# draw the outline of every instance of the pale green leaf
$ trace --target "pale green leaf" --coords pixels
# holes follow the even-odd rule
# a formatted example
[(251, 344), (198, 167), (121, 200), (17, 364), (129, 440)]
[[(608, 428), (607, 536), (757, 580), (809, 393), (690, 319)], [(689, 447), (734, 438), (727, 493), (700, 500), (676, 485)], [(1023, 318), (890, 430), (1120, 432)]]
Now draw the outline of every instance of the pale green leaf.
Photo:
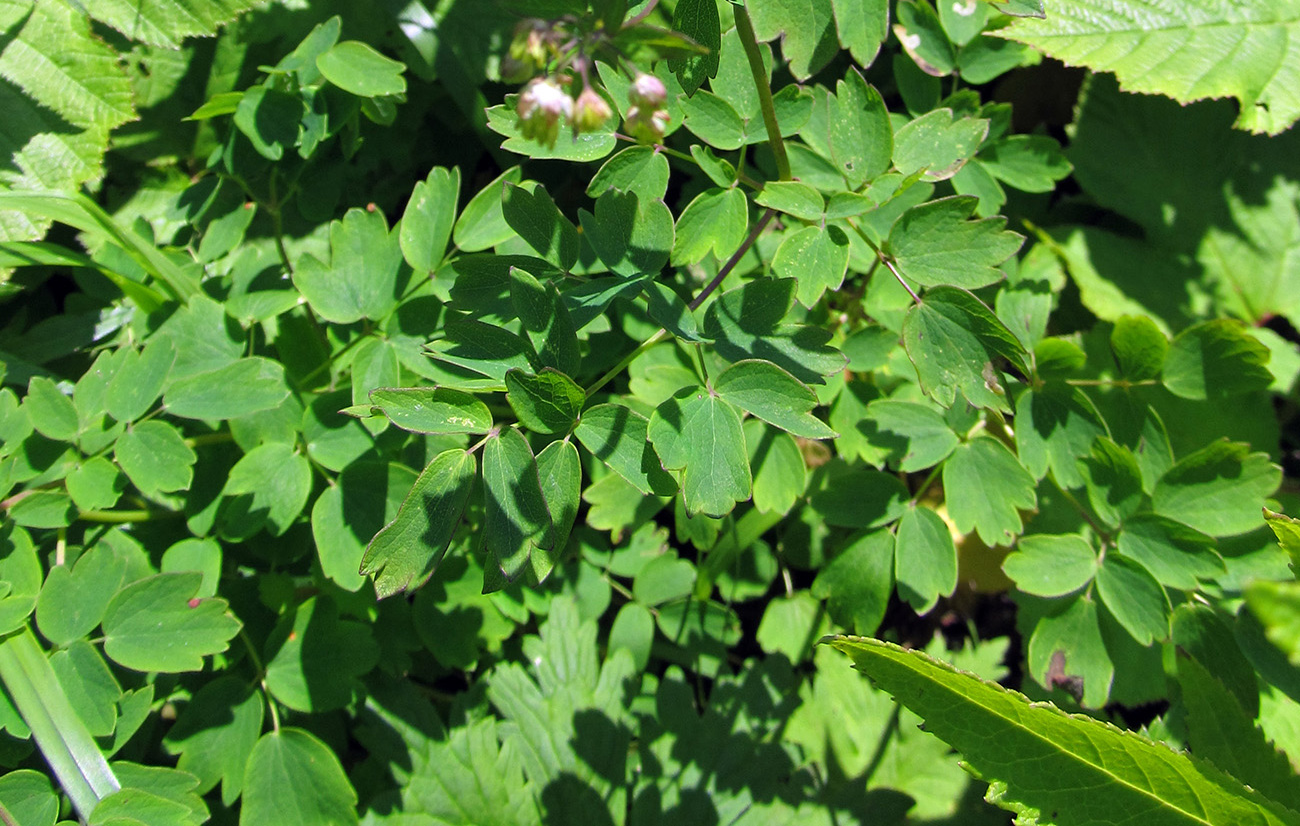
[(988, 133), (989, 120), (966, 117), (955, 117), (952, 110), (941, 107), (905, 124), (894, 132), (893, 161), (898, 171), (905, 175), (922, 172), (922, 180), (933, 181), (947, 180), (957, 173), (968, 160), (973, 157)]
[(904, 344), (908, 355), (917, 370), (921, 387), (942, 406), (951, 406), (958, 390), (972, 405), (1008, 411), (1006, 393), (997, 360), (1004, 357), (1026, 374), (1023, 349), (1015, 337), (979, 299), (967, 291), (945, 286), (928, 290), (922, 301), (909, 309), (903, 325)]
[(677, 266), (697, 263), (711, 252), (720, 261), (725, 260), (741, 246), (748, 227), (748, 205), (743, 192), (736, 187), (724, 189), (711, 188), (701, 193), (690, 202), (677, 220), (671, 257), (672, 263)]
[(856, 534), (837, 555), (821, 569), (811, 588), (813, 595), (827, 600), (827, 609), (835, 622), (860, 634), (874, 633), (884, 617), (893, 588), (895, 543), (890, 531), (877, 529)]
[(263, 735), (254, 746), (247, 765), (245, 785), (239, 820), (240, 826), (256, 826), (273, 823), (283, 826), (355, 826), (358, 822), (356, 811), (357, 795), (333, 751), (313, 734), (298, 728), (286, 728)]
[(434, 167), (425, 180), (416, 183), (406, 204), (399, 230), (399, 245), (407, 262), (415, 271), (423, 273), (435, 270), (443, 259), (456, 219), (456, 208), (461, 182), (459, 166), (449, 170), (442, 167)]
[(1057, 597), (1076, 591), (1091, 581), (1098, 571), (1099, 561), (1097, 553), (1087, 541), (1076, 535), (1054, 535), (1036, 534), (1021, 538), (1014, 552), (1007, 556), (1003, 563), (1003, 570), (1016, 584), (1021, 591), (1040, 596)]
[(1225, 441), (1213, 443), (1183, 458), (1167, 471), (1157, 484), (1152, 497), (1153, 511), (1213, 536), (1226, 536), (1240, 534), (1262, 526), (1261, 506), (1265, 498), (1275, 492), (1280, 480), (1280, 469), (1263, 453), (1250, 453), (1250, 445)]
[(681, 471), (684, 500), (689, 514), (702, 513), (708, 516), (721, 517), (730, 513), (736, 503), (748, 500), (752, 494), (752, 482), (740, 416), (728, 402), (701, 388), (686, 388), (659, 406), (649, 420), (647, 434), (660, 456), (665, 469)]
[(1178, 334), (1170, 345), (1164, 361), (1162, 380), (1166, 388), (1180, 397), (1198, 400), (1212, 399), (1217, 400), (1265, 389), (1274, 381), (1266, 365), (1270, 357), (1269, 350), (1249, 333), (1242, 322), (1231, 319), (1218, 319), (1194, 325)]
[(537, 462), (526, 440), (516, 429), (506, 428), (496, 436), (489, 439), (483, 449), (482, 472), (485, 494), (485, 519), (483, 543), (508, 581), (515, 579), (525, 570), (536, 547), (550, 547), (555, 538), (552, 533), (552, 519), (541, 487)]
[(838, 290), (843, 283), (850, 257), (849, 238), (839, 226), (809, 226), (788, 235), (777, 250), (771, 264), (772, 273), (780, 278), (794, 278), (797, 283), (797, 298), (802, 305), (811, 308), (819, 301), (824, 292)]
[(981, 539), (990, 546), (1011, 544), (1024, 527), (1018, 510), (1030, 510), (1036, 506), (1035, 481), (1014, 456), (1002, 443), (986, 435), (980, 435), (957, 447), (943, 466), (943, 480), (949, 513), (956, 527), (965, 534), (976, 529)]
[(912, 505), (904, 513), (897, 528), (894, 564), (894, 575), (899, 595), (919, 614), (925, 614), (933, 608), (939, 598), (951, 596), (956, 588), (958, 577), (958, 556), (949, 528), (942, 518), (931, 509)]
[(353, 94), (363, 97), (373, 97), (403, 94), (406, 90), (406, 82), (402, 75), (405, 69), (404, 64), (383, 55), (364, 42), (348, 40), (336, 44), (316, 58), (316, 67), (329, 82)]
[(743, 360), (733, 364), (715, 379), (713, 389), (718, 396), (755, 416), (796, 436), (813, 439), (834, 438), (837, 434), (829, 427), (810, 413), (817, 405), (817, 397), (809, 387), (772, 362), (760, 360)]
[(215, 35), (221, 26), (233, 20), (239, 15), (262, 4), (259, 0), (107, 0), (90, 5), (87, 9), (95, 19), (110, 25), (132, 40), (173, 49), (178, 48), (186, 37), (205, 37)]
[(1168, 598), (1163, 588), (1145, 568), (1116, 554), (1110, 554), (1104, 559), (1096, 576), (1097, 592), (1103, 603), (1123, 628), (1142, 646), (1168, 639), (1170, 628), (1170, 607)]
[(398, 275), (404, 262), (398, 234), (389, 231), (382, 211), (371, 212), (354, 207), (343, 218), (330, 223), (330, 259), (328, 264), (309, 254), (302, 257), (293, 272), (293, 281), (316, 312), (325, 320), (342, 324), (354, 322), (364, 318), (379, 320), (396, 306), (399, 293)]
[(108, 604), (103, 622), (105, 654), (119, 664), (134, 670), (168, 672), (199, 671), (203, 666), (203, 658), (226, 650), (228, 642), (242, 626), (227, 610), (226, 600), (217, 598), (201, 599), (195, 596), (202, 582), (202, 575), (197, 573), (172, 573), (152, 576), (135, 582), (118, 592)]
[(380, 411), (400, 428), (412, 432), (430, 434), (483, 434), (489, 432), (494, 421), (487, 405), (473, 395), (448, 388), (380, 388), (370, 391), (369, 398), (372, 409)]
[(890, 229), (886, 250), (903, 276), (923, 286), (949, 285), (970, 289), (986, 286), (1006, 277), (997, 267), (1018, 250), (1023, 240), (1018, 234), (1004, 230), (1006, 221), (1003, 217), (969, 220), (978, 201), (966, 195), (934, 200), (908, 210), (901, 215)]

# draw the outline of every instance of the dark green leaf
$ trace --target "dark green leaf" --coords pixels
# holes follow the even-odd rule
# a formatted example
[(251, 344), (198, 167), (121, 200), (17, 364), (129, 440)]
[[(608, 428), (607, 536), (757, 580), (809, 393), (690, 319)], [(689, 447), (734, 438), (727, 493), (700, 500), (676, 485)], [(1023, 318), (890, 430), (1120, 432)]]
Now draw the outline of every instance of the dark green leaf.
[(635, 193), (639, 198), (662, 199), (666, 193), (669, 177), (669, 164), (664, 154), (649, 146), (632, 146), (608, 158), (592, 179), (586, 190), (588, 197), (597, 198), (609, 189)]
[(380, 411), (399, 427), (410, 432), (430, 434), (481, 434), (489, 432), (493, 423), (491, 413), (483, 402), (473, 395), (448, 388), (380, 388), (370, 391), (369, 398), (372, 408)]
[(1163, 588), (1146, 568), (1112, 553), (1106, 556), (1096, 576), (1098, 594), (1103, 603), (1120, 624), (1139, 644), (1144, 646), (1164, 640), (1169, 636), (1169, 602)]
[(924, 181), (937, 181), (949, 179), (972, 157), (988, 133), (989, 121), (967, 117), (955, 117), (952, 109), (940, 108), (926, 113), (896, 130), (894, 134), (893, 161), (898, 171), (906, 176), (920, 172)]
[(1126, 520), (1118, 537), (1117, 546), (1120, 553), (1140, 564), (1154, 575), (1159, 582), (1168, 587), (1191, 591), (1196, 588), (1200, 579), (1210, 579), (1224, 572), (1224, 562), (1216, 551), (1213, 537), (1170, 519), (1152, 514), (1140, 514)]
[(516, 429), (508, 428), (488, 440), (484, 448), (482, 473), (485, 491), (485, 507), (484, 544), (507, 580), (516, 579), (531, 562), (539, 578), (545, 573), (538, 569), (551, 560), (531, 560), (535, 548), (540, 546), (549, 548), (554, 539), (551, 516), (540, 484), (537, 462), (526, 440)]
[(813, 439), (833, 438), (838, 434), (810, 413), (817, 405), (817, 397), (809, 387), (772, 362), (759, 360), (744, 360), (735, 363), (720, 374), (714, 382), (714, 392), (723, 399), (769, 423), (798, 436)]
[(1145, 316), (1121, 316), (1115, 323), (1110, 340), (1112, 352), (1121, 375), (1131, 381), (1146, 381), (1157, 377), (1162, 373), (1169, 344), (1165, 336), (1151, 319)]
[(581, 359), (578, 339), (572, 318), (553, 282), (542, 283), (521, 268), (512, 266), (509, 271), (511, 304), (527, 336), (540, 363), (564, 373), (573, 374), (577, 372)]
[(669, 59), (669, 67), (676, 75), (687, 95), (693, 94), (706, 80), (715, 76), (718, 71), (721, 40), (721, 24), (716, 4), (709, 0), (680, 0), (673, 10), (673, 30), (682, 33), (709, 50), (709, 54)]
[(309, 461), (290, 444), (274, 442), (258, 446), (242, 457), (230, 471), (222, 494), (231, 499), (224, 504), (219, 519), (224, 535), (231, 538), (245, 538), (254, 534), (264, 526), (272, 536), (281, 536), (289, 529), (304, 507), (311, 492), (312, 476)]
[(677, 484), (662, 468), (659, 457), (647, 436), (649, 421), (638, 413), (618, 404), (600, 404), (585, 410), (574, 433), (583, 446), (630, 484), (644, 494), (671, 495), (677, 491)]
[(889, 400), (874, 400), (867, 405), (865, 416), (858, 426), (872, 445), (887, 450), (887, 457), (898, 461), (899, 470), (913, 472), (932, 467), (947, 458), (959, 442), (958, 437), (941, 415), (932, 408), (916, 402)]
[(547, 434), (566, 434), (574, 427), (585, 400), (585, 395), (580, 387), (566, 375), (550, 368), (545, 368), (537, 374), (531, 374), (514, 368), (505, 374), (508, 401), (522, 426), (532, 431)]
[(980, 162), (993, 176), (1015, 188), (1027, 192), (1051, 192), (1058, 181), (1068, 176), (1072, 170), (1072, 166), (1066, 159), (1058, 142), (1053, 138), (1042, 135), (1014, 135), (1004, 137), (981, 150), (978, 156)]
[(1076, 701), (1089, 708), (1100, 708), (1106, 703), (1114, 678), (1115, 668), (1102, 638), (1097, 605), (1089, 594), (1073, 596), (1056, 612), (1039, 620), (1029, 642), (1028, 665), (1033, 678), (1048, 689), (1062, 688)]
[(873, 634), (883, 619), (893, 587), (895, 544), (893, 535), (888, 530), (873, 530), (856, 534), (841, 552), (823, 567), (811, 587), (813, 595), (827, 600), (827, 609), (836, 623), (861, 635)]
[(1212, 536), (1229, 536), (1246, 532), (1262, 526), (1261, 503), (1276, 490), (1280, 480), (1280, 469), (1263, 453), (1250, 453), (1250, 445), (1225, 441), (1213, 443), (1178, 461), (1158, 482), (1152, 496), (1154, 511)]
[(1266, 366), (1270, 357), (1269, 349), (1248, 333), (1243, 322), (1230, 319), (1217, 319), (1192, 326), (1175, 337), (1166, 355), (1162, 378), (1164, 385), (1174, 394), (1184, 398), (1220, 400), (1243, 394), (1265, 389), (1274, 381)]
[(856, 469), (825, 475), (820, 488), (811, 496), (810, 507), (830, 525), (854, 528), (875, 528), (891, 523), (904, 515), (909, 497), (905, 486), (896, 476), (871, 469)]
[(354, 621), (339, 619), (339, 610), (331, 598), (320, 596), (309, 598), (282, 616), (267, 640), (265, 685), (276, 700), (295, 710), (306, 712), (325, 712), (344, 707), (352, 697), (355, 680), (372, 669), (378, 661), (379, 649), (369, 625)]
[(162, 742), (169, 752), (180, 756), (176, 767), (199, 778), (198, 792), (204, 793), (221, 782), (223, 804), (231, 805), (242, 792), (246, 766), (261, 731), (265, 702), (245, 681), (231, 675), (223, 675), (207, 683), (185, 704), (174, 725), (168, 731)]
[(940, 516), (931, 509), (912, 505), (904, 513), (897, 527), (894, 567), (894, 573), (899, 595), (919, 614), (928, 613), (935, 605), (939, 597), (951, 596), (957, 586), (958, 570), (957, 552), (948, 526)]
[(508, 169), (473, 196), (456, 221), (453, 232), (455, 246), (468, 253), (487, 249), (512, 237), (514, 233), (505, 221), (502, 209), (504, 186), (508, 184), (518, 184), (522, 179), (521, 167), (516, 166)]
[(659, 272), (668, 262), (674, 239), (672, 214), (662, 200), (639, 197), (636, 193), (608, 190), (597, 198), (593, 214), (581, 210), (579, 214), (583, 232), (602, 262), (614, 273), (626, 277)]
[(456, 208), (460, 187), (460, 168), (433, 167), (424, 181), (417, 182), (407, 202), (399, 230), (399, 245), (407, 262), (416, 272), (425, 273), (437, 269), (444, 256), (456, 217)]
[(270, 160), (278, 160), (297, 142), (300, 123), (305, 113), (305, 105), (301, 97), (286, 91), (258, 85), (245, 92), (235, 108), (233, 121), (259, 154)]
[(504, 187), (502, 208), (504, 220), (541, 258), (565, 270), (571, 269), (578, 260), (579, 240), (576, 228), (561, 214), (548, 193), (540, 184), (534, 184), (530, 190), (518, 185), (506, 183)]
[(393, 60), (379, 53), (366, 43), (350, 40), (338, 43), (317, 57), (315, 63), (322, 75), (331, 83), (353, 94), (363, 97), (373, 97), (403, 94), (406, 90), (406, 82), (402, 75), (406, 67), (401, 62)]
[(1050, 469), (1056, 481), (1065, 488), (1077, 488), (1085, 482), (1078, 468), (1078, 460), (1090, 455), (1096, 438), (1107, 436), (1105, 424), (1087, 396), (1077, 388), (1061, 384), (1048, 384), (1037, 390), (1026, 391), (1016, 400), (1015, 439), (1020, 461), (1036, 478), (1042, 478)]
[[(828, 114), (828, 134), (831, 158), (852, 189), (857, 190), (889, 169), (893, 150), (893, 132), (885, 104), (879, 92), (865, 81), (854, 67), (837, 83), (835, 95)], [(836, 0), (834, 4), (842, 43), (846, 37), (842, 19), (853, 8), (852, 16), (859, 19), (865, 29), (876, 29), (876, 22), (882, 35), (888, 15), (887, 10), (875, 2), (845, 3)], [(860, 61), (860, 65), (869, 65), (869, 61)], [(872, 50), (879, 46), (883, 35)]]
[[(576, 446), (567, 440), (558, 440), (550, 444), (537, 455), (537, 462), (540, 485), (552, 522), (551, 537), (542, 545), (549, 550), (553, 564), (565, 550), (577, 513), (580, 501), (582, 471), (580, 459)], [(534, 569), (538, 574), (539, 580), (544, 579), (549, 571), (539, 568), (540, 560), (536, 559), (539, 550), (534, 548)]]
[(753, 500), (756, 510), (765, 513), (788, 513), (804, 493), (807, 482), (807, 469), (798, 444), (790, 434), (773, 429), (754, 419), (744, 421), (744, 432), (751, 470), (753, 475)]
[(506, 371), (513, 368), (528, 370), (533, 369), (530, 347), (521, 337), (499, 327), (472, 319), (458, 318), (447, 321), (444, 329), (444, 338), (429, 343), (426, 348), (433, 358), (478, 372), (502, 385)]
[(633, 594), (639, 603), (652, 608), (661, 604), (684, 598), (692, 593), (696, 578), (696, 572), (694, 566), (670, 552), (653, 558), (638, 571), (633, 582)]
[(653, 320), (675, 336), (685, 341), (700, 342), (706, 341), (700, 334), (695, 318), (685, 301), (667, 285), (657, 281), (649, 281), (646, 285), (647, 312)]
[(830, 333), (822, 328), (785, 322), (793, 304), (796, 285), (795, 279), (758, 279), (722, 294), (708, 306), (704, 321), (704, 334), (715, 341), (716, 352), (732, 363), (746, 359), (763, 359), (774, 363), (805, 383), (823, 384), (824, 377), (842, 369), (845, 363), (844, 355), (828, 345)]
[(1023, 349), (1018, 341), (985, 305), (969, 292), (951, 287), (937, 287), (927, 291), (923, 300), (909, 309), (903, 325), (904, 344), (909, 357), (916, 368), (922, 388), (942, 406), (951, 407), (958, 390), (974, 406), (1010, 411), (997, 360), (1004, 357), (1026, 375)]
[(406, 590), (417, 588), (427, 581), (445, 554), (467, 504), (473, 486), (476, 468), (474, 458), (466, 450), (454, 449), (443, 452), (433, 459), (416, 480), (393, 520), (377, 533), (366, 548), (360, 564), (360, 573), (374, 577), (376, 594), (381, 599)]
[(1091, 455), (1083, 458), (1079, 465), (1093, 511), (1108, 525), (1115, 527), (1135, 513), (1142, 501), (1143, 493), (1141, 472), (1136, 459), (1131, 451), (1105, 437), (1098, 437), (1093, 446)]
[(43, 637), (60, 646), (84, 636), (98, 626), (109, 603), (125, 580), (127, 563), (108, 547), (98, 546), (82, 554), (75, 566), (59, 565), (51, 568), (36, 604), (36, 622)]
[(131, 422), (143, 415), (160, 395), (176, 357), (175, 347), (169, 338), (155, 337), (148, 343), (140, 354), (126, 350), (120, 367), (109, 382), (104, 400), (106, 411), (118, 421)]
[(309, 253), (299, 260), (293, 272), (293, 282), (317, 313), (327, 321), (346, 325), (364, 318), (380, 320), (396, 306), (401, 287), (397, 279), (404, 262), (398, 234), (390, 232), (382, 211), (371, 211), (355, 208), (349, 210), (341, 221), (330, 223), (330, 257), (328, 265)]
[(309, 732), (293, 727), (264, 734), (257, 742), (248, 761), (240, 820), (241, 826), (275, 823), (284, 826), (355, 826), (358, 822), (356, 811), (357, 795), (333, 751)]

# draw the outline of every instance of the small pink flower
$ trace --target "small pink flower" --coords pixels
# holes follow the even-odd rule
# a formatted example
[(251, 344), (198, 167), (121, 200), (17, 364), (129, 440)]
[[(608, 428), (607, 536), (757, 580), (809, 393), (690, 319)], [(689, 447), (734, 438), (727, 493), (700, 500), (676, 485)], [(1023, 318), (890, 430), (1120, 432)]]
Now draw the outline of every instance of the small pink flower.
[(670, 119), (666, 110), (660, 109), (643, 108), (639, 106), (633, 106), (628, 109), (625, 119), (625, 129), (633, 137), (644, 143), (656, 143), (662, 141)]
[(663, 82), (658, 78), (652, 75), (641, 73), (633, 82), (629, 90), (629, 102), (635, 107), (652, 110), (660, 107), (665, 103), (667, 92)]
[(578, 132), (587, 132), (599, 130), (612, 115), (612, 110), (609, 104), (592, 88), (588, 85), (580, 94), (575, 102), (573, 119), (575, 128)]
[(538, 78), (529, 82), (517, 101), (516, 110), (520, 132), (524, 137), (536, 140), (549, 147), (553, 147), (561, 127), (573, 114), (574, 100), (559, 86), (547, 78)]

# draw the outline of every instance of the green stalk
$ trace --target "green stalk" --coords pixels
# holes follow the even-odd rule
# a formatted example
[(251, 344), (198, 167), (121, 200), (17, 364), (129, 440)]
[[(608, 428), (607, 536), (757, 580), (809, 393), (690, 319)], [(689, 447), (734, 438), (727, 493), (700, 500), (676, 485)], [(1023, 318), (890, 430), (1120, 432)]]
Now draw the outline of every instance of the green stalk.
[(751, 20), (744, 6), (732, 5), (737, 32), (747, 57), (758, 93), (761, 111), (778, 172), (779, 181), (792, 181), (790, 165), (777, 119), (771, 90)]
[(29, 628), (25, 627), (0, 641), (0, 678), (24, 721), (30, 729), (37, 745), (83, 821), (87, 820), (100, 800), (120, 789), (120, 784), (94, 740), (69, 703), (46, 656)]

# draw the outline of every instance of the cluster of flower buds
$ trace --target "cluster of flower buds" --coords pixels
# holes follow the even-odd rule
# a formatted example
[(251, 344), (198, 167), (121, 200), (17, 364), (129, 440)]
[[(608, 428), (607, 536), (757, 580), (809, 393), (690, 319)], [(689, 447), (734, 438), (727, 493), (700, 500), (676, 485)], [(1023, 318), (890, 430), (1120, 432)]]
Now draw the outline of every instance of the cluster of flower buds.
[(574, 101), (565, 90), (553, 80), (546, 78), (536, 78), (529, 82), (519, 97), (516, 106), (519, 128), (522, 135), (548, 146), (554, 146), (561, 127), (574, 115)]
[(642, 73), (634, 80), (628, 92), (630, 106), (626, 112), (625, 126), (629, 134), (642, 142), (655, 143), (663, 139), (669, 120), (668, 112), (663, 108), (667, 94), (666, 89), (662, 81), (655, 76)]
[(499, 69), (501, 79), (508, 83), (521, 83), (533, 77), (545, 68), (555, 52), (555, 33), (546, 21), (534, 18), (521, 20), (517, 25), (508, 53), (502, 60)]

